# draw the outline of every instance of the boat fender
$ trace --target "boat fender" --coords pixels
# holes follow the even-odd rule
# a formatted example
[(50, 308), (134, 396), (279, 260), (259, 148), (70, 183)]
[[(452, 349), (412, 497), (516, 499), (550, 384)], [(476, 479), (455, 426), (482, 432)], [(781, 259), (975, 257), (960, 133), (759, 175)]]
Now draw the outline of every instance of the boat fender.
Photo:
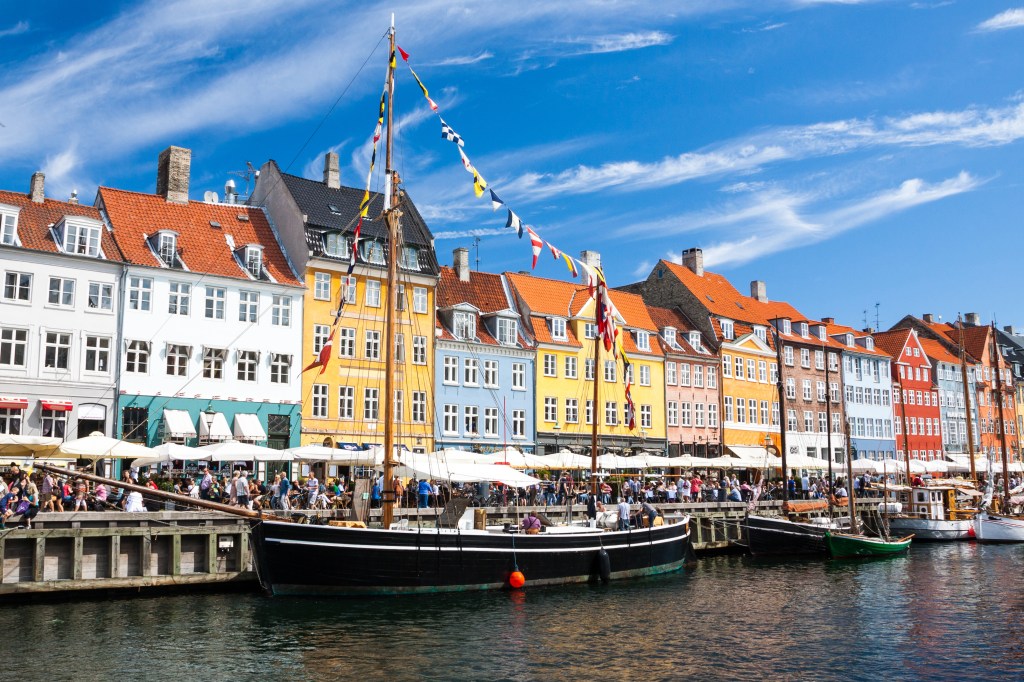
[(601, 548), (597, 556), (597, 560), (598, 574), (603, 584), (607, 584), (610, 580), (611, 575), (610, 556), (604, 548)]
[(525, 584), (525, 577), (523, 573), (517, 570), (511, 573), (509, 577), (509, 584), (512, 588), (517, 589), (522, 588)]

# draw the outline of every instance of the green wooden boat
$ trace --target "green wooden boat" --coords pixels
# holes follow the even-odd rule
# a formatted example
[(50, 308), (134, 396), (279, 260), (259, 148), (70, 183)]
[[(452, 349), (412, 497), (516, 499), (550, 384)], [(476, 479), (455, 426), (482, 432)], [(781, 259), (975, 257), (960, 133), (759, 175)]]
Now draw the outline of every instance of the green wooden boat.
[(825, 537), (830, 556), (837, 559), (843, 558), (890, 556), (904, 552), (909, 549), (913, 535), (898, 539), (890, 539), (860, 535), (826, 532)]

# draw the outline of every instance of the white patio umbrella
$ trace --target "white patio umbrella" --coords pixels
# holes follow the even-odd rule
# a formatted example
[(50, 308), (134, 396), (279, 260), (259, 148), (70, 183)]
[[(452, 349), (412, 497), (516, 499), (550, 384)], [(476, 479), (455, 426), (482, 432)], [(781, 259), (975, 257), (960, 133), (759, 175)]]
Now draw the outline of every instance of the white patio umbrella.
[(307, 445), (282, 451), (290, 454), (294, 460), (316, 462), (325, 462), (347, 466), (380, 466), (383, 462), (383, 448), (377, 446), (367, 450), (350, 450), (326, 447), (321, 445)]
[(591, 459), (589, 456), (579, 455), (567, 450), (562, 450), (551, 455), (545, 455), (540, 458), (546, 463), (541, 468), (552, 469), (589, 469), (591, 465)]
[(935, 459), (933, 460), (928, 460), (924, 462), (928, 472), (939, 473), (948, 473), (950, 463), (943, 459)]
[(508, 466), (489, 464), (477, 464), (466, 459), (449, 461), (444, 458), (437, 457), (435, 453), (424, 454), (405, 451), (399, 454), (398, 460), (402, 463), (395, 473), (400, 477), (412, 477), (445, 480), (457, 482), (499, 481), (508, 485), (527, 486), (541, 483), (539, 479), (527, 475)]
[(54, 452), (61, 442), (60, 438), (41, 436), (0, 433), (0, 455), (19, 456)]
[(865, 458), (851, 460), (851, 468), (854, 473), (874, 473), (878, 471), (880, 467), (877, 461)]
[(473, 459), (474, 463), (489, 464), (503, 464), (518, 469), (530, 469), (545, 468), (548, 464), (542, 457), (535, 455), (522, 452), (514, 447), (509, 446), (494, 453), (476, 455)]
[(928, 463), (925, 461), (917, 459), (912, 459), (909, 461), (910, 467), (910, 472), (920, 474), (927, 473), (929, 470), (927, 466)]
[(898, 474), (906, 471), (906, 466), (904, 463), (894, 459), (888, 458), (876, 463), (878, 473), (891, 474)]
[(57, 447), (56, 452), (68, 456), (97, 459), (102, 458), (137, 458), (154, 456), (154, 450), (145, 446), (116, 439), (95, 432), (89, 436), (64, 442)]
[(828, 468), (828, 460), (822, 459), (814, 458), (804, 454), (788, 455), (786, 461), (786, 466), (791, 469), (804, 469), (823, 470)]
[(254, 461), (269, 462), (290, 461), (294, 459), (293, 455), (285, 450), (279, 450), (232, 440), (227, 440), (215, 443), (197, 448), (197, 450), (208, 456), (210, 461), (220, 462), (229, 461)]
[(695, 468), (710, 467), (712, 460), (709, 458), (705, 458), (689, 455), (681, 455), (681, 456), (665, 458), (664, 466), (669, 467)]
[(165, 464), (169, 464), (175, 461), (200, 461), (207, 460), (209, 456), (195, 448), (175, 443), (166, 443), (152, 448), (154, 455), (150, 457), (145, 457), (134, 460), (131, 464), (131, 468), (135, 468)]

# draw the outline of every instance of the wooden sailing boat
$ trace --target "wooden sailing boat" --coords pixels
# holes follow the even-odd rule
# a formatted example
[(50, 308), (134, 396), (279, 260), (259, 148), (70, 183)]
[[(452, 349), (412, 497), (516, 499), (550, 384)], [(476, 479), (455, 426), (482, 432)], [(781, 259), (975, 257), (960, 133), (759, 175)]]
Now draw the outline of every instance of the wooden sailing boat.
[[(991, 352), (996, 374), (997, 412), (999, 426), (1003, 479), (1003, 514), (979, 513), (974, 522), (974, 531), (976, 539), (980, 542), (1005, 543), (1013, 543), (1024, 542), (1024, 514), (1014, 513), (1014, 500), (1011, 496), (1009, 485), (1008, 451), (1006, 437), (1006, 425), (1004, 419), (1004, 401), (1006, 397), (1002, 377), (1001, 357), (996, 344), (996, 330), (993, 322)], [(1019, 502), (1016, 506), (1018, 510), (1022, 506)]]
[[(384, 422), (383, 505), (382, 528), (357, 528), (263, 520), (253, 524), (252, 535), (256, 565), (262, 585), (272, 594), (311, 595), (399, 594), (490, 589), (521, 586), (523, 578), (533, 585), (572, 583), (650, 575), (676, 570), (683, 565), (689, 546), (688, 517), (680, 523), (619, 531), (607, 531), (589, 526), (548, 526), (539, 534), (520, 534), (517, 527), (474, 528), (472, 523), (460, 522), (457, 528), (414, 527), (394, 522), (393, 457), (394, 353), (386, 353), (386, 376)], [(392, 167), (392, 127), (394, 94), (395, 34), (393, 22), (389, 33), (390, 57), (386, 90), (387, 110), (385, 219), (388, 231), (388, 289), (391, 297), (386, 323), (384, 348), (394, 347), (396, 252), (401, 216), (401, 196), (398, 177)], [(594, 418), (591, 489), (596, 489), (597, 422)], [(600, 340), (595, 338), (595, 353), (599, 353)]]

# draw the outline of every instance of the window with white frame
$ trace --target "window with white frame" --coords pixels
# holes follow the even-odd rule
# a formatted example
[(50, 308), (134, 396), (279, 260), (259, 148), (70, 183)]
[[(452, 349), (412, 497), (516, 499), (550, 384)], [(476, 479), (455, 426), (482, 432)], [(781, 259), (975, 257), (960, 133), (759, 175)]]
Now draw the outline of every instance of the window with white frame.
[(810, 353), (809, 349), (803, 348), (801, 350), (800, 348), (801, 366), (804, 368), (810, 368)]
[(717, 389), (717, 367), (712, 365), (708, 365), (706, 369), (706, 387), (709, 389)]
[(826, 402), (826, 383), (823, 381), (817, 381), (816, 383), (817, 397), (818, 402)]
[(48, 303), (53, 306), (70, 307), (74, 307), (75, 285), (75, 279), (56, 277), (50, 277), (49, 282)]
[(794, 356), (793, 347), (789, 346), (784, 346), (783, 350), (784, 364), (788, 366), (794, 366)]
[(9, 245), (18, 245), (17, 228), (18, 212), (15, 210), (2, 210), (0, 213), (0, 244)]
[(497, 332), (497, 339), (500, 344), (506, 346), (516, 346), (518, 343), (518, 336), (517, 321), (513, 319), (499, 317), (496, 322)]
[(0, 366), (7, 367), (25, 367), (27, 360), (28, 330), (5, 327), (0, 329)]
[(648, 331), (637, 330), (635, 333), (636, 343), (639, 350), (644, 351), (650, 351), (650, 336)]
[(445, 404), (443, 408), (443, 432), (450, 435), (458, 435), (459, 406), (452, 404)]
[(191, 347), (183, 344), (168, 344), (166, 356), (166, 374), (172, 376), (187, 376), (187, 368), (191, 353)]
[(596, 338), (597, 332), (597, 328), (595, 323), (584, 323), (584, 335), (586, 339), (592, 340)]
[(578, 399), (574, 398), (567, 398), (565, 401), (565, 423), (578, 423), (579, 416), (578, 413)]
[(107, 337), (94, 336), (88, 335), (86, 337), (84, 365), (86, 371), (90, 372), (105, 373), (109, 372), (109, 366), (111, 343), (111, 339)]
[(824, 351), (816, 350), (815, 353), (815, 369), (820, 370), (824, 370), (825, 366), (825, 355)]
[(428, 302), (427, 289), (423, 287), (413, 287), (413, 312), (421, 314), (424, 314), (428, 312)]
[(738, 356), (735, 358), (734, 369), (734, 375), (737, 380), (745, 380), (744, 365), (744, 359)]
[(474, 358), (465, 358), (463, 365), (463, 370), (464, 385), (471, 386), (475, 386), (479, 385), (479, 361)]
[(395, 335), (395, 362), (405, 362), (405, 334), (400, 332)]
[(28, 302), (31, 298), (31, 292), (32, 274), (9, 271), (5, 273), (3, 296), (5, 301), (21, 301)]
[(225, 310), (226, 290), (221, 287), (205, 286), (205, 317), (209, 319), (224, 319), (225, 315)]
[(339, 357), (354, 358), (355, 354), (356, 328), (347, 327), (338, 327), (338, 353)]
[(615, 383), (617, 379), (616, 369), (617, 369), (616, 361), (612, 360), (606, 360), (604, 363), (604, 381), (611, 383)]
[(595, 366), (593, 358), (586, 358), (584, 361), (584, 373), (586, 381), (593, 381), (595, 374)]
[(395, 294), (396, 292), (396, 301), (395, 303), (397, 311), (405, 311), (407, 307), (406, 302), (406, 288), (404, 284), (396, 284)]
[(786, 379), (786, 399), (795, 399), (796, 397), (795, 379), (790, 377)]
[(693, 349), (699, 352), (702, 346), (701, 335), (699, 331), (690, 331), (688, 334), (688, 339), (689, 343)]
[(354, 420), (354, 394), (355, 388), (352, 386), (339, 386), (338, 403), (338, 418), (345, 420)]
[(742, 398), (737, 398), (735, 403), (736, 409), (736, 421), (739, 423), (746, 423), (746, 401)]
[(576, 356), (566, 356), (564, 360), (564, 374), (566, 379), (576, 379), (578, 375), (578, 366), (577, 364), (578, 360)]
[(802, 382), (802, 396), (805, 401), (810, 401), (812, 398), (812, 389), (811, 380), (805, 378)]
[(524, 363), (512, 363), (512, 388), (515, 390), (525, 390), (526, 367)]
[(804, 432), (813, 432), (814, 428), (813, 419), (813, 411), (804, 411)]
[(415, 335), (412, 338), (412, 347), (413, 351), (412, 362), (416, 365), (426, 365), (427, 349), (427, 336)]
[(748, 381), (756, 381), (756, 361), (753, 359), (746, 359), (746, 377)]
[(476, 406), (464, 406), (464, 435), (479, 435), (479, 408)]
[(490, 407), (484, 409), (484, 437), (496, 437), (498, 434), (498, 412), (497, 408)]
[(614, 426), (618, 424), (618, 404), (614, 401), (605, 401), (605, 424), (609, 426)]
[(641, 428), (648, 429), (652, 428), (652, 405), (642, 404), (640, 406), (640, 424)]
[[(685, 427), (688, 427), (692, 425), (692, 404), (688, 401), (684, 401), (680, 403), (680, 424)], [(726, 412), (730, 421), (732, 418), (733, 399), (730, 397), (726, 397)]]
[(545, 422), (556, 423), (557, 421), (558, 402), (556, 397), (551, 397), (549, 396), (544, 398), (544, 418)]
[(148, 341), (136, 340), (128, 341), (125, 357), (126, 359), (125, 372), (145, 374), (148, 373), (148, 369), (150, 352), (150, 344)]
[(203, 377), (210, 379), (222, 379), (224, 363), (226, 355), (226, 350), (222, 348), (215, 348), (205, 347), (203, 355)]
[(290, 376), (292, 357), (290, 354), (283, 354), (271, 353), (270, 379), (271, 383), (274, 383), (286, 385), (290, 383)]
[(563, 318), (556, 317), (551, 319), (551, 333), (554, 340), (564, 341), (567, 340), (566, 320)]
[(594, 405), (593, 400), (585, 400), (585, 423), (588, 425), (592, 425), (594, 422)]
[(651, 375), (650, 366), (646, 365), (640, 365), (639, 378), (639, 384), (642, 386), (651, 386)]
[(678, 403), (675, 401), (667, 401), (667, 424), (674, 427), (679, 425)]
[(553, 354), (544, 354), (543, 359), (543, 366), (544, 376), (553, 377), (557, 376), (557, 357)]
[(724, 377), (732, 377), (732, 356), (728, 354), (724, 354), (722, 357), (722, 369)]
[(728, 320), (720, 320), (720, 324), (722, 332), (722, 335), (725, 340), (731, 340), (735, 338), (734, 333), (734, 325), (732, 321)]
[(64, 438), (67, 432), (67, 418), (68, 412), (64, 410), (41, 409), (41, 417), (42, 435), (46, 437)]
[(96, 226), (64, 222), (63, 248), (66, 253), (86, 255), (97, 258), (100, 252), (100, 227)]
[(379, 418), (379, 389), (376, 388), (364, 387), (363, 406), (363, 419), (366, 421), (377, 421)]
[(377, 330), (366, 330), (364, 338), (364, 357), (369, 360), (380, 360), (381, 331)]
[(365, 240), (361, 240), (360, 246), (364, 260), (369, 263), (378, 265), (382, 265), (386, 264), (385, 258), (384, 245), (380, 242)]
[(690, 374), (691, 366), (687, 363), (680, 363), (678, 367), (679, 371), (678, 380), (679, 386), (687, 387), (691, 385)]
[(827, 412), (818, 412), (818, 429), (819, 433), (827, 433), (828, 431)]
[(666, 362), (665, 369), (665, 380), (667, 385), (676, 385), (676, 362)]
[(69, 369), (70, 356), (71, 352), (71, 334), (62, 332), (46, 332), (44, 339), (44, 367), (48, 369), (63, 370)]
[(400, 266), (406, 269), (418, 271), (420, 269), (419, 258), (419, 249), (412, 246), (405, 245), (401, 247)]
[(704, 366), (699, 364), (694, 364), (692, 370), (692, 380), (693, 386), (697, 388), (702, 388), (704, 385), (703, 372)]
[(313, 355), (318, 355), (326, 343), (330, 333), (330, 329), (329, 325), (315, 324), (313, 326), (313, 344), (312, 351)]
[(365, 283), (364, 289), (365, 291), (364, 298), (365, 306), (370, 307), (377, 308), (381, 307), (381, 281), (369, 279)]
[(526, 422), (526, 414), (525, 410), (517, 409), (512, 411), (512, 424), (513, 438), (525, 438)]
[(629, 364), (624, 366), (623, 377), (623, 382), (631, 385), (635, 385), (634, 373), (634, 369), (633, 365)]
[[(255, 382), (257, 379), (257, 371), (259, 359), (259, 351), (239, 350), (237, 353), (237, 380), (242, 381)], [(325, 402), (326, 400), (326, 392), (325, 394)]]
[(493, 360), (485, 360), (483, 363), (483, 385), (488, 388), (498, 388), (498, 362)]
[(453, 332), (455, 337), (462, 340), (472, 340), (476, 338), (476, 318), (475, 314), (465, 311), (455, 311), (453, 314)]
[[(239, 321), (255, 323), (258, 319), (259, 297), (259, 292), (243, 290), (239, 292)], [(208, 294), (207, 301), (207, 317), (209, 317), (210, 299)]]
[(176, 264), (177, 256), (177, 247), (176, 245), (177, 235), (172, 232), (164, 231), (158, 232), (158, 252), (160, 260), (167, 266), (172, 267)]
[(290, 327), (292, 298), (289, 296), (273, 295), (272, 300), (272, 310), (271, 321), (272, 325), (277, 326)]
[(444, 356), (443, 361), (443, 383), (451, 385), (458, 385), (458, 358), (454, 356)]
[(314, 384), (312, 390), (312, 397), (311, 416), (314, 418), (328, 418), (329, 414), (328, 398), (329, 396), (329, 386), (326, 384)]
[(425, 391), (412, 391), (412, 401), (411, 405), (412, 409), (411, 420), (414, 423), (425, 423), (426, 419), (427, 395)]
[(168, 313), (172, 315), (185, 316), (190, 316), (191, 285), (187, 283), (171, 281), (168, 286), (169, 293), (168, 298)]
[(324, 233), (324, 252), (328, 255), (340, 258), (349, 258), (351, 255), (350, 243), (349, 239), (337, 232)]
[(314, 298), (317, 300), (331, 300), (332, 274), (328, 272), (314, 272)]
[(767, 362), (763, 360), (759, 360), (757, 364), (758, 364), (757, 380), (762, 383), (767, 382)]

